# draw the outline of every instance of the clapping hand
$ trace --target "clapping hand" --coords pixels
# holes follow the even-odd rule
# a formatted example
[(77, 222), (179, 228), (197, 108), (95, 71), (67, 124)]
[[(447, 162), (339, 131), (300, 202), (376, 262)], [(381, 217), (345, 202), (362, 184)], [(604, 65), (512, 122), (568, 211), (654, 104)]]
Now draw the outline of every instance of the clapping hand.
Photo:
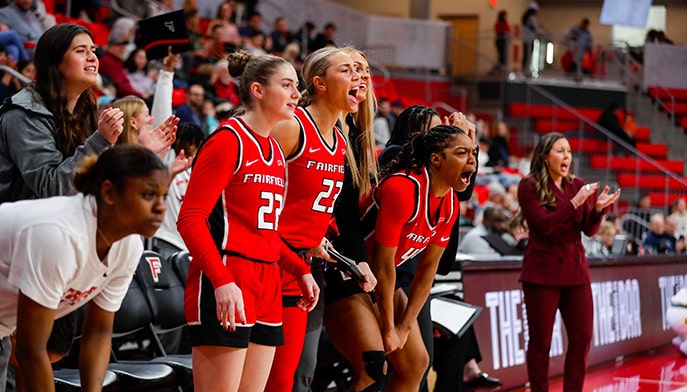
[(603, 189), (601, 193), (597, 198), (595, 208), (597, 212), (601, 212), (605, 208), (616, 202), (619, 198), (621, 193), (620, 187), (613, 193), (609, 193), (610, 188), (607, 184)]
[(178, 117), (172, 115), (154, 129), (151, 129), (150, 124), (145, 124), (140, 131), (139, 136), (139, 143), (148, 148), (159, 155), (165, 155), (176, 139), (177, 126), (180, 121)]
[(119, 137), (123, 132), (124, 114), (120, 109), (109, 107), (101, 111), (98, 122), (98, 131), (103, 138), (113, 145), (116, 144)]

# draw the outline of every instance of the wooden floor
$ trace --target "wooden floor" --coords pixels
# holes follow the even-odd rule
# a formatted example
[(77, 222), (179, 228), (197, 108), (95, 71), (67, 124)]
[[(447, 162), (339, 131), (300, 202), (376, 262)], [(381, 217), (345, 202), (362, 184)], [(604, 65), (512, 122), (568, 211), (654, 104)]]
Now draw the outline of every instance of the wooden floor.
[[(687, 357), (684, 356), (671, 345), (654, 352), (641, 355), (589, 370), (586, 377), (584, 391), (595, 392), (663, 392), (674, 391), (687, 392)], [(562, 378), (551, 380), (549, 392), (558, 392), (563, 391)], [(526, 388), (520, 388), (512, 391), (523, 392), (530, 390)]]

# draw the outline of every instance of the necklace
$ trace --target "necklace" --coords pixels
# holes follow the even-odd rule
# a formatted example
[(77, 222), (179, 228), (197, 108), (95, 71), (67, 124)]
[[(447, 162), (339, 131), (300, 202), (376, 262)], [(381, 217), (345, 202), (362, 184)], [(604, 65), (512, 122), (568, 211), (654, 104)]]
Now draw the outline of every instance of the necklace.
[(98, 234), (102, 237), (102, 239), (106, 242), (108, 250), (112, 245), (112, 244), (103, 233), (99, 227), (97, 226), (96, 226)]

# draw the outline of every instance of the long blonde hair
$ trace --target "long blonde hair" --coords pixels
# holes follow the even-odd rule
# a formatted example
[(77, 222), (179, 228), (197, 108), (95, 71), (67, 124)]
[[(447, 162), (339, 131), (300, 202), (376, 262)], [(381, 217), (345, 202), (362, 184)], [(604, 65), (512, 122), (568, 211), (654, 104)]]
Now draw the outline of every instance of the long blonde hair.
[[(373, 180), (376, 182), (378, 178), (378, 170), (375, 149), (375, 137), (373, 125), (375, 114), (376, 98), (374, 94), (371, 78), (367, 88), (367, 96), (365, 101), (359, 103), (359, 108), (358, 112), (350, 114), (355, 124), (358, 128), (360, 132), (357, 137), (353, 142), (359, 145), (359, 155), (357, 158), (351, 146), (351, 141), (349, 137), (350, 130), (344, 118), (340, 120), (342, 130), (347, 142), (347, 148), (346, 155), (352, 175), (354, 184), (359, 190), (359, 195), (362, 196), (369, 192)], [(353, 47), (345, 47), (340, 50), (349, 55), (356, 53), (360, 54), (367, 61), (365, 53)]]
[(140, 115), (146, 104), (144, 100), (135, 96), (131, 95), (116, 100), (112, 103), (112, 107), (120, 109), (124, 114), (123, 121), (123, 131), (118, 139), (116, 144), (139, 144), (139, 134), (140, 130), (133, 127), (131, 123), (131, 119)]

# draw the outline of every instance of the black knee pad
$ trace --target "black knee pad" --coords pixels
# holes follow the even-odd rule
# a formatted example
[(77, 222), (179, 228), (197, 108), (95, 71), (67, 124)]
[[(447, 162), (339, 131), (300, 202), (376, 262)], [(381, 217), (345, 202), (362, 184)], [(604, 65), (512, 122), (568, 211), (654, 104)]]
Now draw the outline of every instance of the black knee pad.
[(386, 357), (384, 351), (367, 351), (363, 353), (362, 358), (365, 363), (365, 369), (367, 373), (375, 382), (374, 384), (364, 390), (363, 392), (371, 392), (375, 390), (368, 388), (375, 386), (378, 388), (382, 385), (385, 378), (385, 371)]

